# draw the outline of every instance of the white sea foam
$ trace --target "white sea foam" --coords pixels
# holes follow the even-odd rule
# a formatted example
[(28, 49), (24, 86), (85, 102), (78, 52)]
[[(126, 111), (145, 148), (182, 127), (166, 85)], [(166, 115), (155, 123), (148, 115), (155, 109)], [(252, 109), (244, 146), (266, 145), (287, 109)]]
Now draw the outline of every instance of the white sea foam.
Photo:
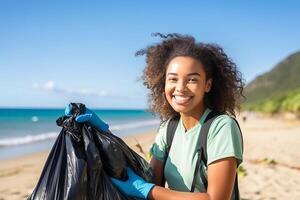
[[(58, 134), (57, 132), (46, 132), (48, 133), (44, 133), (35, 135), (27, 135), (18, 137), (10, 138), (4, 138), (0, 139), (0, 147), (4, 147), (20, 145), (43, 141), (56, 138)], [(159, 120), (147, 120), (143, 121), (138, 121), (138, 122), (115, 125), (110, 126), (110, 130), (113, 132), (114, 131), (120, 131), (128, 129), (133, 129), (156, 125), (159, 124)]]
[(56, 138), (58, 134), (59, 133), (53, 132), (48, 132), (50, 133), (46, 133), (35, 135), (28, 135), (20, 137), (8, 138), (0, 139), (0, 147), (11, 146), (19, 145), (24, 144), (28, 144), (30, 143), (42, 141)]

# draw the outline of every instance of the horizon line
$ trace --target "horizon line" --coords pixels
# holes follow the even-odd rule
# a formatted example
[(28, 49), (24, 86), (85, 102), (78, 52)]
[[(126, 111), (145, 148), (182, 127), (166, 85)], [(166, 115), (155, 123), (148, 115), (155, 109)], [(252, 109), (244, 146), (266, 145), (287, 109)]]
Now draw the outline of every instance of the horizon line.
[[(39, 107), (21, 106), (0, 106), (0, 109), (48, 109), (59, 110), (63, 110), (66, 108), (64, 107), (47, 107), (43, 106)], [(147, 108), (139, 108), (123, 107), (88, 107), (94, 110), (150, 110)]]

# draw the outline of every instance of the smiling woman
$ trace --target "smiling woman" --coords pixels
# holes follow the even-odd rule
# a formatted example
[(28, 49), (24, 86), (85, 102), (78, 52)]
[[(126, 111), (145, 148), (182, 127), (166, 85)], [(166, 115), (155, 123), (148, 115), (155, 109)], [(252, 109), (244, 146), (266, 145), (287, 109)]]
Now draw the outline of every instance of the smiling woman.
[[(145, 85), (150, 91), (150, 108), (161, 117), (161, 125), (151, 150), (153, 156), (150, 163), (155, 175), (154, 180), (155, 185), (146, 182), (134, 174), (130, 176), (130, 181), (115, 181), (116, 186), (129, 196), (137, 196), (145, 198), (162, 200), (167, 199), (191, 199), (205, 200), (209, 199), (220, 200), (239, 199), (239, 194), (237, 184), (236, 168), (242, 161), (243, 150), (241, 133), (236, 122), (233, 118), (242, 98), (243, 84), (241, 76), (234, 63), (227, 57), (222, 48), (216, 45), (196, 42), (193, 37), (176, 34), (163, 35), (159, 33), (154, 34), (163, 38), (162, 42), (138, 51), (137, 55), (146, 55), (146, 66), (142, 77)], [(207, 130), (207, 146), (199, 147), (198, 141), (204, 141), (201, 136)], [(175, 127), (173, 139), (169, 142), (171, 126), (175, 119), (178, 123)], [(206, 149), (207, 155), (205, 160), (200, 159), (202, 154), (197, 150), (202, 147)], [(207, 128), (206, 123), (214, 113), (218, 113), (215, 118), (211, 118), (211, 125)], [(164, 188), (166, 180), (169, 189)]]
[(174, 109), (175, 110), (183, 115), (188, 115), (192, 114), (200, 116), (204, 111), (204, 105), (203, 101), (205, 93), (209, 92), (211, 87), (212, 79), (206, 80), (206, 76), (205, 71), (201, 63), (197, 61), (197, 60), (187, 56), (178, 56), (171, 60), (167, 67), (165, 89), (165, 95), (167, 100)]

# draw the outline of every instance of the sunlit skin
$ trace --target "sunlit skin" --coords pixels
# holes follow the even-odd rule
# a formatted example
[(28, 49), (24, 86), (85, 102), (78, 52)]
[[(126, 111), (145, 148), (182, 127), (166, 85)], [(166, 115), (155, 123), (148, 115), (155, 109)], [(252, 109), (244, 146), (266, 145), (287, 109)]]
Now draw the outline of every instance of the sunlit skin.
[[(203, 66), (199, 61), (193, 58), (185, 56), (179, 56), (172, 59), (167, 66), (165, 89), (165, 95), (168, 102), (176, 112), (180, 113), (185, 129), (188, 130), (196, 125), (205, 111), (204, 98), (205, 93), (209, 92), (213, 83), (211, 79), (207, 79)], [(163, 162), (154, 158), (151, 159), (150, 165), (154, 172), (156, 186), (150, 192), (147, 199), (168, 200), (181, 200), (185, 199), (194, 200), (229, 200), (233, 189), (236, 170), (236, 159), (232, 157), (221, 159), (211, 163), (208, 167), (208, 184), (207, 193), (194, 192), (196, 193), (174, 191), (160, 186), (162, 181), (164, 167)]]

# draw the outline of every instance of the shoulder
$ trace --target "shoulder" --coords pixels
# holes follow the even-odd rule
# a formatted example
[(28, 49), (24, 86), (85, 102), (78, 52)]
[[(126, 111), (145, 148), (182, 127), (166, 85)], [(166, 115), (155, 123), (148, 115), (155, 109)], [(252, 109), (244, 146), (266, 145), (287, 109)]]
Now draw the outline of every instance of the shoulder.
[(159, 141), (164, 144), (166, 143), (167, 134), (167, 130), (169, 125), (170, 119), (166, 120), (161, 122), (157, 131), (156, 140), (156, 141), (160, 140)]
[(243, 141), (241, 132), (237, 123), (234, 118), (227, 115), (220, 115), (213, 121), (209, 130), (207, 140), (208, 164), (222, 158), (231, 157), (236, 157), (239, 165), (242, 162), (243, 152)]
[(225, 125), (237, 125), (236, 120), (232, 117), (226, 114), (222, 114), (222, 115), (217, 116), (214, 120), (211, 125), (213, 127), (221, 127)]
[(232, 117), (226, 114), (222, 114), (215, 118), (210, 127), (208, 137), (212, 138), (214, 137), (221, 132), (228, 133), (227, 135), (230, 137), (230, 135), (240, 135), (240, 130), (236, 120)]
[(151, 148), (150, 149), (150, 153), (158, 160), (164, 160), (166, 147), (167, 145), (166, 139), (167, 137), (167, 128), (169, 121), (170, 120), (167, 120), (163, 122), (162, 121), (158, 129), (157, 134), (155, 138), (155, 140)]
[(170, 119), (167, 120), (163, 121), (160, 123), (160, 124), (157, 132), (160, 133), (166, 133), (168, 125), (169, 125)]
[(169, 126), (171, 128), (173, 128), (174, 126), (175, 130), (178, 125), (180, 120), (180, 118), (171, 118), (169, 119), (164, 121), (160, 123), (160, 125), (158, 131), (159, 133), (163, 133), (166, 134), (168, 130)]

